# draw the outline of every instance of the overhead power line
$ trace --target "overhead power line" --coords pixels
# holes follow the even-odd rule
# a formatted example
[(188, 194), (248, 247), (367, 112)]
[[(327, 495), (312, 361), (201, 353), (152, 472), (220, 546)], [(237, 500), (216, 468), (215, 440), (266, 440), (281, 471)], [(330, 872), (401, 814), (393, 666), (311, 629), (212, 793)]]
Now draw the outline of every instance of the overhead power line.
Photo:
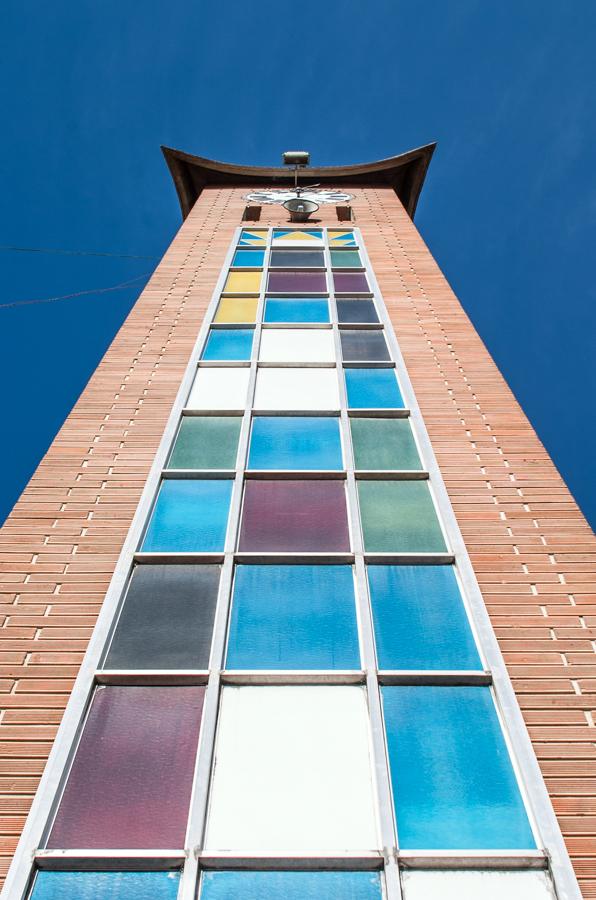
[(28, 305), (49, 303), (93, 294), (102, 294), (121, 290), (141, 280), (149, 277), (151, 273), (148, 272), (127, 281), (122, 282), (116, 285), (102, 288), (81, 291), (52, 297), (26, 300), (16, 300), (0, 304), (0, 309), (23, 306)]
[(32, 247), (25, 247), (6, 245), (0, 245), (0, 251), (55, 254), (64, 255), (106, 257), (128, 259), (157, 260), (159, 257), (155, 256), (117, 253), (87, 250), (76, 250), (56, 248)]

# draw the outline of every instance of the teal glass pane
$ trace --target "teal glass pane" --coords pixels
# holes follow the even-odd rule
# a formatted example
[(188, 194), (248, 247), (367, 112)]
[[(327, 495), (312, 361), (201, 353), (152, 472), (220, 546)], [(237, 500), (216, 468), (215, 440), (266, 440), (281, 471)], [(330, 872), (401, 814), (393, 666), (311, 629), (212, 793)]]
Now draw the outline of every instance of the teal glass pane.
[(226, 667), (230, 669), (359, 669), (358, 635), (352, 571), (350, 566), (322, 565), (311, 566), (305, 565), (243, 565), (236, 567)]
[(30, 900), (176, 900), (180, 881), (180, 872), (158, 872), (110, 871), (72, 872), (44, 870), (37, 872)]
[(212, 552), (223, 551), (233, 480), (185, 480), (168, 479), (162, 483), (142, 547), (142, 552)]
[(250, 359), (253, 341), (254, 329), (211, 329), (201, 357), (204, 361), (211, 361), (223, 360), (228, 361), (245, 361)]
[(243, 250), (237, 250), (234, 255), (232, 265), (233, 268), (244, 267), (251, 267), (258, 268), (263, 267), (265, 251), (260, 249), (254, 250)]
[(266, 298), (264, 320), (267, 323), (326, 323), (330, 322), (328, 300), (321, 298)]
[(331, 250), (330, 253), (332, 267), (337, 268), (361, 268), (363, 264), (362, 263), (359, 252), (355, 250), (348, 250), (344, 251), (340, 250)]
[(215, 872), (202, 872), (200, 900), (382, 900), (380, 877), (379, 872), (321, 871), (219, 871)]
[(349, 417), (356, 470), (393, 470), (416, 471), (422, 468), (409, 420), (405, 418), (377, 418), (365, 417), (361, 418)]
[(401, 849), (444, 850), (516, 850), (535, 849), (535, 844), (490, 692), (490, 688), (473, 686), (388, 686), (381, 688), (399, 843)]
[(482, 666), (476, 648), (455, 575), (451, 566), (394, 566), (374, 565), (367, 568), (379, 669), (391, 670), (481, 670)]
[(348, 403), (348, 408), (353, 409), (388, 408), (403, 408), (403, 402), (395, 374), (394, 369), (390, 368), (344, 368)]
[(241, 416), (184, 416), (169, 460), (167, 468), (172, 469), (231, 469), (235, 467), (239, 437), (242, 421)]
[(251, 433), (248, 468), (260, 470), (274, 469), (295, 470), (315, 470), (319, 469), (336, 470), (343, 468), (340, 433), (338, 418), (332, 417), (271, 416), (258, 416), (253, 419)]
[(446, 546), (430, 493), (427, 481), (397, 480), (393, 481), (357, 480), (365, 552), (421, 552), (446, 553)]

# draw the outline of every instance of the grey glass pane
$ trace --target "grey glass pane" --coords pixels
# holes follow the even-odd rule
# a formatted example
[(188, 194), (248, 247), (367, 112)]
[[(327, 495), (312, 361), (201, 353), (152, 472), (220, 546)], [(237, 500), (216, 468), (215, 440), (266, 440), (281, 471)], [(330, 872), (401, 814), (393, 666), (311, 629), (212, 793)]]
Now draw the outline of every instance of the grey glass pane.
[(383, 331), (369, 330), (346, 329), (340, 331), (343, 361), (389, 361), (390, 357)]
[(373, 301), (368, 299), (352, 299), (344, 298), (336, 300), (338, 319), (339, 323), (379, 323), (378, 315)]
[(299, 267), (324, 267), (324, 255), (322, 251), (318, 250), (283, 250), (273, 249), (271, 253), (270, 267), (294, 268)]

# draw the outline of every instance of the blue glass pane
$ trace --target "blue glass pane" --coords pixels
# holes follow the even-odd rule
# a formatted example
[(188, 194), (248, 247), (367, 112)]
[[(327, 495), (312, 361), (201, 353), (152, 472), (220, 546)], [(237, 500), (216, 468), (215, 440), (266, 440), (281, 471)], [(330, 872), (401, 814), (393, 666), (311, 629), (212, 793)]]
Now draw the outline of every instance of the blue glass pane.
[(274, 871), (251, 872), (247, 871), (220, 871), (218, 872), (204, 872), (202, 876), (200, 900), (382, 900), (380, 877), (377, 872), (357, 872), (341, 871), (318, 872), (294, 871), (290, 872)]
[(258, 416), (253, 419), (249, 457), (249, 469), (266, 469), (311, 470), (322, 469), (337, 470), (343, 468), (339, 425), (336, 417), (272, 417)]
[(240, 565), (236, 569), (226, 668), (248, 669), (354, 669), (359, 667), (358, 639), (352, 571), (351, 567), (327, 565), (313, 566), (296, 565), (284, 566)]
[(180, 878), (179, 872), (69, 872), (43, 870), (37, 873), (33, 890), (29, 900), (176, 900)]
[(264, 321), (268, 323), (296, 322), (301, 323), (326, 323), (330, 322), (328, 303), (327, 299), (295, 298), (266, 298)]
[(254, 329), (211, 329), (202, 356), (202, 360), (220, 360), (241, 361), (250, 360)]
[(389, 368), (374, 368), (370, 369), (358, 368), (346, 368), (345, 374), (348, 404), (348, 408), (403, 408), (403, 402), (397, 382), (394, 370)]
[(264, 250), (237, 250), (233, 258), (232, 267), (262, 267), (264, 262)]
[(482, 669), (454, 573), (450, 566), (368, 566), (368, 572), (379, 668), (384, 669), (441, 670)]
[(223, 550), (233, 481), (229, 480), (166, 480), (162, 484), (142, 548), (143, 552), (202, 552)]
[(382, 687), (383, 704), (400, 847), (407, 849), (485, 850), (532, 849), (535, 844), (493, 703), (489, 687), (422, 686), (408, 687)]

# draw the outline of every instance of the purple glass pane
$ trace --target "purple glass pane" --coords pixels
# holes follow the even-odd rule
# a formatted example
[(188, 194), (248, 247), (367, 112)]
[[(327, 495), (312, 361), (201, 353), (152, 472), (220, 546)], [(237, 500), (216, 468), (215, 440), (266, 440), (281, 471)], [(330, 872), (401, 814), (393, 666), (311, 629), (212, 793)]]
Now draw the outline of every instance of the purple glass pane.
[(248, 552), (349, 552), (350, 546), (344, 484), (340, 481), (292, 480), (288, 481), (250, 481), (246, 482), (239, 550)]
[(268, 281), (268, 291), (278, 293), (325, 293), (327, 289), (325, 273), (321, 272), (295, 271), (270, 271)]
[(51, 848), (143, 849), (183, 848), (205, 689), (199, 686), (155, 687), (106, 686), (96, 691), (47, 846)]
[(334, 288), (336, 292), (345, 293), (367, 293), (371, 291), (364, 273), (352, 272), (341, 273), (333, 272), (334, 284)]

